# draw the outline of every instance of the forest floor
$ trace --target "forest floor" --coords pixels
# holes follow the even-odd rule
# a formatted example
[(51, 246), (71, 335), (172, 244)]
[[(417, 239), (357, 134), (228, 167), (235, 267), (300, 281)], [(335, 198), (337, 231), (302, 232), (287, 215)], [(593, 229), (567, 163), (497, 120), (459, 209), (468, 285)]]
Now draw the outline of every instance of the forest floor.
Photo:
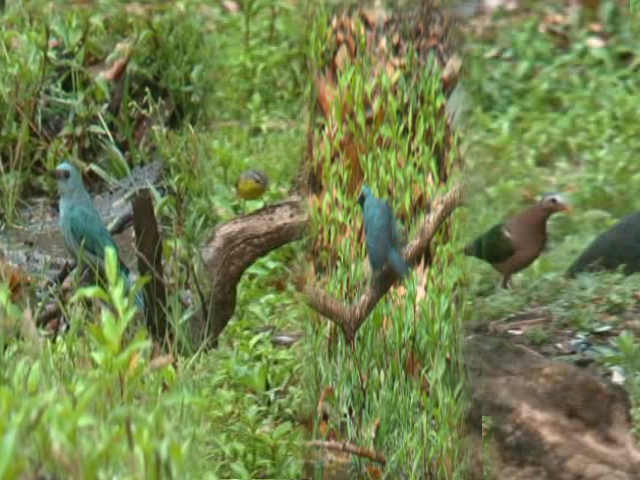
[(504, 9), (472, 16), (468, 27), (465, 87), (471, 105), (465, 120), (467, 172), (475, 188), (466, 219), (473, 220), (467, 240), (533, 202), (543, 193), (554, 191), (567, 193), (573, 208), (572, 215), (553, 215), (548, 226), (550, 242), (538, 261), (514, 277), (514, 287), (506, 291), (498, 287), (500, 274), (476, 259), (468, 259), (470, 290), (467, 300), (473, 309), (464, 350), (473, 392), (472, 429), (485, 440), (476, 464), (488, 478), (637, 478), (640, 465), (634, 434), (638, 428), (638, 376), (640, 361), (637, 275), (626, 277), (617, 273), (588, 274), (571, 281), (563, 274), (594, 237), (640, 206), (633, 193), (638, 186), (637, 159), (640, 145), (629, 127), (637, 121), (637, 112), (631, 106), (640, 93), (636, 72), (640, 53), (633, 44), (639, 24), (625, 2), (516, 2), (502, 2)]

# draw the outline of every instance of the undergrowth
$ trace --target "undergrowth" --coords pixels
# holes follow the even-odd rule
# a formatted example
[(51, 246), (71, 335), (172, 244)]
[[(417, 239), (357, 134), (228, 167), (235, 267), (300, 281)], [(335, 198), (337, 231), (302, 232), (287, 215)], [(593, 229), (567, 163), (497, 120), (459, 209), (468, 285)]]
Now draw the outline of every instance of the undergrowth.
[[(193, 274), (203, 277), (196, 252), (216, 223), (285, 196), (304, 147), (302, 139), (306, 80), (304, 15), (287, 0), (245, 1), (246, 9), (232, 13), (216, 2), (140, 3), (102, 2), (88, 6), (81, 3), (7, 2), (0, 20), (0, 75), (0, 217), (3, 224), (20, 225), (22, 207), (34, 194), (56, 199), (55, 182), (45, 174), (65, 157), (87, 166), (84, 177), (92, 193), (104, 188), (102, 181), (125, 176), (132, 167), (158, 158), (165, 164), (166, 188), (154, 198), (164, 238), (165, 275), (168, 283), (168, 317), (178, 334), (172, 357), (158, 356), (140, 319), (134, 318), (115, 284), (63, 305), (70, 330), (53, 341), (38, 342), (25, 334), (19, 340), (2, 331), (0, 403), (0, 478), (297, 478), (301, 477), (303, 429), (297, 419), (301, 401), (299, 347), (285, 349), (272, 344), (269, 329), (294, 330), (305, 313), (288, 284), (288, 266), (298, 253), (296, 245), (280, 249), (250, 266), (239, 285), (236, 311), (215, 351), (203, 351), (189, 341), (189, 329), (194, 309)], [(247, 168), (264, 168), (271, 179), (271, 187), (263, 198), (241, 205), (234, 195), (234, 182), (240, 172)], [(36, 308), (12, 298), (13, 291), (5, 285), (0, 291), (4, 317), (31, 318)], [(115, 63), (131, 56), (121, 77), (111, 77)]]

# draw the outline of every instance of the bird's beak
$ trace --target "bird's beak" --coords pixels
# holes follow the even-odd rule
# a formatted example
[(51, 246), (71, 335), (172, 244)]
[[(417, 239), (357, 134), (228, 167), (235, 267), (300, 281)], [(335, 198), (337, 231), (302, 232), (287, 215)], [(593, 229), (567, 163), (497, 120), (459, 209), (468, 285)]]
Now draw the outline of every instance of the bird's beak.
[(568, 204), (564, 204), (561, 210), (565, 211), (567, 214), (571, 214), (573, 211), (572, 206)]
[(69, 176), (69, 172), (66, 170), (59, 169), (55, 169), (53, 172), (53, 176), (58, 180), (62, 180), (68, 178)]

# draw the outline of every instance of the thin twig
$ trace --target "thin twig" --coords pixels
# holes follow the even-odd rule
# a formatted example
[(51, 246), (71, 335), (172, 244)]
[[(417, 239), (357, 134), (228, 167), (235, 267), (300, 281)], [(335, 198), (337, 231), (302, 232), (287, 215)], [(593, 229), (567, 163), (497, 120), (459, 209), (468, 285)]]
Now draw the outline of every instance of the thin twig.
[(108, 227), (109, 232), (113, 235), (117, 235), (121, 233), (129, 227), (133, 225), (133, 212), (134, 211), (130, 210), (115, 218)]
[(384, 466), (386, 463), (386, 458), (381, 454), (371, 449), (367, 449), (347, 442), (327, 441), (314, 440), (307, 442), (307, 446), (350, 453), (351, 454), (367, 458)]

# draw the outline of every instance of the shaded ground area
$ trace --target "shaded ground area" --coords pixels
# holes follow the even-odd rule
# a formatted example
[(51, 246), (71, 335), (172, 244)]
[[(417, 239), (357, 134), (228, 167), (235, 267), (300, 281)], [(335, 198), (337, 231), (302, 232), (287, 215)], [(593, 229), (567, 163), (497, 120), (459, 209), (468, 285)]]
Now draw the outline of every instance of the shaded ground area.
[(465, 355), (470, 374), (472, 389), (472, 404), (470, 422), (475, 453), (474, 478), (522, 479), (631, 479), (640, 476), (640, 452), (631, 433), (628, 398), (622, 389), (585, 370), (564, 362), (549, 359), (532, 349), (511, 342), (507, 339), (480, 334), (473, 334), (467, 339)]
[(469, 210), (469, 239), (533, 203), (544, 192), (567, 192), (574, 209), (573, 215), (553, 218), (548, 227), (550, 241), (539, 259), (514, 278), (514, 288), (509, 291), (494, 288), (500, 276), (487, 265), (469, 260), (469, 287), (473, 316), (464, 347), (472, 400), (469, 424), (474, 450), (474, 479), (640, 479), (640, 451), (633, 433), (637, 419), (638, 326), (637, 278), (610, 273), (583, 276), (569, 281), (562, 274), (596, 236), (639, 207), (634, 195), (637, 169), (635, 137), (624, 133), (629, 120), (637, 121), (637, 111), (625, 113), (625, 106), (638, 90), (635, 74), (626, 80), (627, 69), (635, 70), (639, 53), (633, 40), (637, 22), (629, 19), (628, 2), (598, 1), (535, 2), (498, 0), (484, 3), (498, 6), (492, 14), (467, 8), (469, 41), (464, 86), (472, 99), (466, 127), (469, 171), (478, 187)]
[[(71, 260), (64, 246), (62, 237), (59, 231), (57, 205), (50, 197), (30, 199), (30, 205), (22, 211), (23, 224), (18, 227), (4, 231), (0, 236), (0, 256), (5, 258), (14, 265), (19, 265), (30, 274), (51, 276), (59, 271), (67, 260)], [(131, 207), (130, 198), (136, 189), (151, 184), (156, 184), (161, 178), (161, 163), (157, 161), (132, 170), (131, 175), (115, 183), (109, 190), (93, 195), (94, 203), (105, 223), (111, 227), (118, 221), (124, 226), (131, 225)], [(114, 235), (126, 264), (135, 266), (133, 231), (130, 227)]]

